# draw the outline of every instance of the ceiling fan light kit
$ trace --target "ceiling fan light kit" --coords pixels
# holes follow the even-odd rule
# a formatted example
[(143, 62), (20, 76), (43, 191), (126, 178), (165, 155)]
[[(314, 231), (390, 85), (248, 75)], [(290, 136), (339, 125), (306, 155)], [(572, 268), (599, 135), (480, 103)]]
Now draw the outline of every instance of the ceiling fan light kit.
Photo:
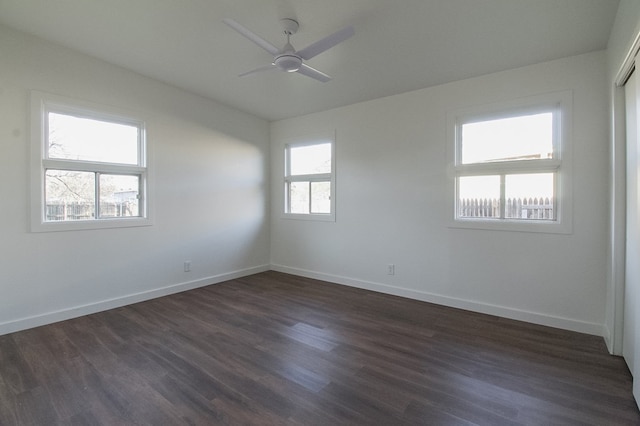
[(304, 60), (308, 60), (331, 48), (349, 38), (355, 34), (353, 27), (349, 26), (330, 35), (312, 44), (297, 52), (290, 42), (290, 37), (297, 32), (299, 28), (299, 24), (296, 20), (289, 18), (285, 18), (280, 20), (282, 27), (287, 38), (287, 42), (281, 50), (270, 42), (259, 36), (235, 21), (228, 18), (223, 20), (224, 23), (274, 56), (271, 66), (263, 66), (251, 71), (239, 75), (244, 76), (268, 70), (275, 69), (290, 73), (296, 72), (322, 82), (330, 81), (331, 77), (326, 74), (311, 67), (304, 63)]
[(296, 55), (288, 54), (281, 54), (275, 58), (273, 64), (283, 71), (290, 72), (297, 72), (302, 64), (302, 59)]

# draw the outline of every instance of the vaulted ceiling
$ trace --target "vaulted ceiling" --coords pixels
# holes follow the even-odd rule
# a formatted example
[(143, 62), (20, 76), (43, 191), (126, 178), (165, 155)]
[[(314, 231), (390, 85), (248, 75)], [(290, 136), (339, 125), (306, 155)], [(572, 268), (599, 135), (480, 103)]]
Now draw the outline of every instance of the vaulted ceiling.
[[(248, 0), (0, 0), (0, 23), (135, 71), (269, 120), (291, 117), (485, 74), (606, 48), (618, 5), (618, 0)], [(268, 72), (240, 78), (238, 74), (269, 63), (272, 59), (269, 54), (222, 23), (223, 18), (232, 18), (279, 47), (286, 42), (278, 20), (285, 17), (298, 19), (300, 28), (291, 41), (299, 49), (348, 25), (354, 26), (356, 36), (308, 61), (309, 65), (333, 76), (333, 81), (322, 83), (296, 73)]]

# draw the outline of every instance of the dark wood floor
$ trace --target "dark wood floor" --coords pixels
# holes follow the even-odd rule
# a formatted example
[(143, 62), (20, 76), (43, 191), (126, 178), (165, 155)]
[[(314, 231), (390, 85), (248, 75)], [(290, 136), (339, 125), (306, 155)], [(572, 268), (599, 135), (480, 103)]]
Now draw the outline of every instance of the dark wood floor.
[(268, 424), (335, 425), (348, 424), (509, 425), (513, 424), (546, 425), (582, 424), (605, 425), (640, 424), (640, 415), (631, 394), (631, 377), (622, 359), (608, 355), (601, 338), (492, 317), (268, 271), (261, 274), (26, 331), (0, 336), (0, 425), (113, 424)]

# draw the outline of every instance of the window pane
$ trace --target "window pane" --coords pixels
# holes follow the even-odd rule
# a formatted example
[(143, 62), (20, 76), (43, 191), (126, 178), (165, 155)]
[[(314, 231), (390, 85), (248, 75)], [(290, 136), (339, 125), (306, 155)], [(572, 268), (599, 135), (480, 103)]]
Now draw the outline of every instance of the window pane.
[(553, 158), (553, 113), (545, 113), (463, 124), (461, 139), (461, 160), (463, 164), (540, 159)]
[(331, 204), (330, 200), (331, 190), (331, 182), (311, 182), (311, 213), (327, 214), (331, 213)]
[(128, 164), (138, 165), (138, 152), (139, 128), (135, 126), (72, 116), (55, 113), (48, 113), (48, 158)]
[(114, 175), (100, 174), (100, 218), (117, 217), (139, 217), (139, 196), (140, 180), (139, 176), (121, 175)]
[(321, 173), (331, 173), (331, 143), (324, 143), (322, 144), (290, 147), (289, 151), (290, 159), (290, 175), (318, 174)]
[(469, 176), (459, 177), (458, 182), (458, 217), (464, 218), (477, 217), (491, 217), (500, 218), (500, 176), (492, 176)]
[(310, 182), (291, 182), (289, 185), (289, 195), (290, 213), (305, 214), (309, 214), (309, 202)]
[(505, 175), (505, 194), (506, 202), (505, 217), (512, 219), (547, 220), (555, 220), (554, 207), (554, 173), (540, 173), (536, 174), (527, 174)]
[(94, 219), (95, 215), (95, 174), (90, 172), (60, 171), (62, 170), (47, 170), (45, 174), (45, 221), (78, 220), (83, 220)]

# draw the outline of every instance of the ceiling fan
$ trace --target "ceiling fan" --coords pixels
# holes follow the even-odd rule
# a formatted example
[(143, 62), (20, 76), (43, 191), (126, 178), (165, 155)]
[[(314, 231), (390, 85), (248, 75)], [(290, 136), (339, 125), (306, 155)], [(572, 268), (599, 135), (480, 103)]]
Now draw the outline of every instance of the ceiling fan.
[(227, 18), (223, 20), (224, 23), (274, 56), (272, 63), (244, 73), (239, 75), (240, 77), (264, 71), (275, 70), (279, 70), (292, 73), (297, 72), (322, 82), (327, 82), (332, 79), (330, 76), (305, 64), (304, 61), (310, 59), (342, 42), (355, 34), (353, 27), (349, 26), (330, 35), (300, 50), (296, 50), (290, 43), (290, 37), (297, 32), (299, 25), (296, 20), (289, 18), (281, 19), (280, 21), (287, 39), (286, 43), (282, 49), (278, 48), (271, 43), (246, 28), (232, 19)]

